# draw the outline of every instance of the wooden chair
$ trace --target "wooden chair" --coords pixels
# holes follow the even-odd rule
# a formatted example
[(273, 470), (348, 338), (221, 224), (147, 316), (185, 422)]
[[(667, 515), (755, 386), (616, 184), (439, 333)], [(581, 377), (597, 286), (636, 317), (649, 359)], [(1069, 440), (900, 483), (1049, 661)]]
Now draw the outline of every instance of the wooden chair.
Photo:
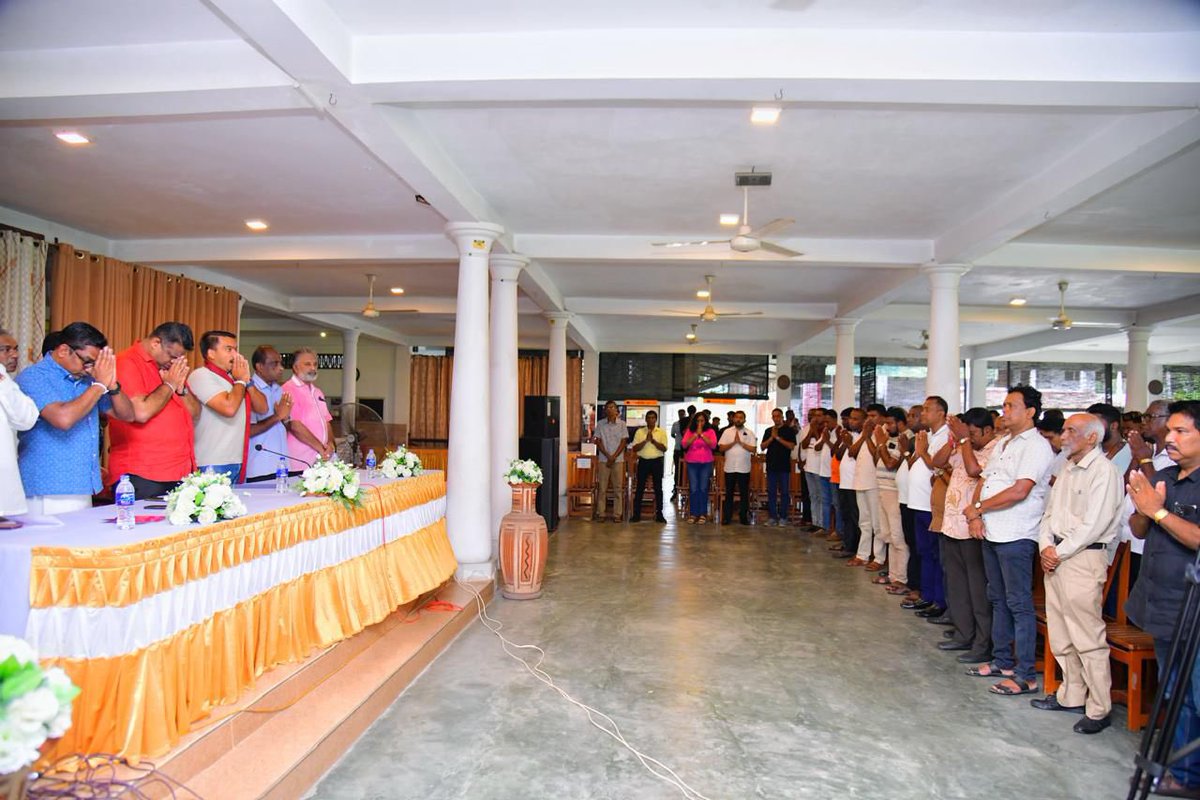
[(1157, 669), (1152, 636), (1130, 623), (1124, 610), (1131, 588), (1131, 557), (1122, 558), (1117, 577), (1117, 603), (1114, 619), (1106, 625), (1111, 660), (1120, 666), (1125, 678), (1123, 687), (1118, 686), (1118, 675), (1114, 674), (1113, 701), (1126, 704), (1127, 709), (1127, 727), (1131, 730), (1139, 730), (1149, 722), (1149, 704), (1153, 702), (1154, 693), (1157, 687)]
[(789, 495), (790, 499), (789, 522), (794, 525), (803, 525), (802, 496), (804, 477), (803, 473), (797, 471), (799, 462), (793, 461), (789, 481)]
[[(596, 481), (595, 456), (583, 456), (578, 452), (568, 452), (567, 477), (568, 517), (587, 517), (592, 515), (594, 509)], [(581, 459), (585, 466), (578, 465)]]
[(765, 455), (755, 453), (752, 457), (749, 485), (749, 505), (752, 524), (757, 524), (761, 513), (767, 506), (767, 480)]
[[(1042, 599), (1040, 605), (1035, 602), (1038, 635), (1042, 638), (1042, 655), (1043, 687), (1046, 693), (1054, 693), (1061, 684), (1061, 675), (1052, 651), (1048, 633), (1047, 617), (1045, 603), (1044, 576), (1042, 580)], [(1123, 541), (1118, 547), (1112, 562), (1109, 566), (1102, 596), (1102, 603), (1107, 596), (1124, 560), (1128, 558), (1129, 543)], [(1040, 560), (1037, 568), (1040, 573)]]

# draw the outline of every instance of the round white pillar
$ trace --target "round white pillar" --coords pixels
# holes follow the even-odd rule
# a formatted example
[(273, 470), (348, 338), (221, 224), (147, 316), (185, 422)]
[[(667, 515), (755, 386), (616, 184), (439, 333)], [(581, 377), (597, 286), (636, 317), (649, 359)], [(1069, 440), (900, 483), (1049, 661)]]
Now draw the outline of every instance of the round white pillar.
[[(343, 336), (342, 385), (342, 397), (341, 401), (344, 406), (357, 402), (357, 391), (356, 387), (357, 375), (357, 351), (360, 332), (356, 330), (344, 330)], [(377, 457), (382, 458), (383, 454), (379, 453)]]
[(927, 361), (926, 394), (942, 396), (948, 405), (950, 413), (960, 413), (962, 402), (960, 360), (958, 288), (961, 276), (969, 270), (968, 266), (955, 264), (925, 266), (922, 271), (929, 279), (931, 290), (930, 307), (929, 342)]
[(790, 383), (787, 389), (778, 388), (778, 380), (779, 376), (787, 376), (790, 382), (791, 374), (791, 354), (777, 354), (776, 359), (776, 381), (774, 386), (775, 402), (775, 407), (787, 410), (790, 405), (791, 395), (792, 393)]
[(1154, 329), (1150, 326), (1132, 326), (1127, 329), (1128, 345), (1126, 372), (1126, 396), (1124, 406), (1126, 410), (1144, 411), (1150, 400), (1147, 386), (1149, 379), (1149, 342)]
[(854, 331), (860, 320), (852, 318), (835, 318), (833, 322), (835, 333), (835, 370), (833, 390), (833, 408), (840, 414), (842, 410), (855, 404), (853, 375), (855, 346), (854, 341)]
[(986, 396), (988, 360), (976, 358), (968, 361), (968, 391), (969, 395), (968, 406), (972, 408), (986, 408)]
[(480, 442), (490, 443), (490, 415), (481, 412), (489, 407), (488, 365), (489, 357), (488, 261), (492, 244), (503, 231), (500, 226), (487, 223), (448, 223), (445, 234), (456, 244), (460, 256), (455, 323), (454, 350), (450, 410), (447, 476), (447, 532), (459, 565), (458, 576), (463, 579), (482, 577), (490, 580), (494, 575), (491, 527), (491, 483), (502, 480), (499, 475), (491, 475), (491, 461), (480, 457)]
[(559, 476), (558, 495), (565, 498), (567, 494), (567, 421), (571, 415), (578, 415), (578, 409), (569, 408), (568, 404), (566, 371), (567, 365), (566, 351), (567, 327), (573, 315), (566, 312), (552, 312), (544, 314), (550, 326), (550, 339), (548, 381), (548, 395), (560, 397)]
[(496, 254), (490, 257), (491, 287), (491, 343), (489, 361), (490, 389), (490, 425), (491, 533), (494, 546), (498, 539), (500, 520), (511, 508), (511, 491), (508, 484), (499, 479), (510, 461), (518, 457), (519, 421), (518, 346), (518, 280), (520, 272), (528, 263), (528, 259), (520, 255)]

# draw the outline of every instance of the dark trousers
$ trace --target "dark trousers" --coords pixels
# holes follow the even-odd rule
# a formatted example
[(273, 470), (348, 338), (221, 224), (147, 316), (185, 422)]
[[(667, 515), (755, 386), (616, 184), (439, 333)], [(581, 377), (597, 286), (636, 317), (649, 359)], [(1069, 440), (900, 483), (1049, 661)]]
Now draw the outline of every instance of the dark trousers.
[(857, 498), (856, 492), (852, 489), (837, 488), (838, 531), (842, 541), (843, 550), (850, 552), (857, 552), (860, 537)]
[(931, 602), (939, 607), (946, 608), (946, 599), (940, 555), (939, 539), (942, 534), (928, 530), (933, 518), (931, 512), (916, 510), (914, 514), (914, 523), (917, 551), (921, 565), (920, 572), (920, 588), (922, 599)]
[(722, 511), (722, 521), (725, 525), (732, 521), (733, 501), (733, 495), (736, 489), (739, 497), (738, 511), (740, 524), (749, 524), (749, 473), (724, 472), (725, 494)]
[(941, 536), (941, 553), (946, 582), (946, 597), (957, 640), (971, 644), (971, 652), (979, 654), (992, 651), (992, 610), (987, 594), (987, 580), (982, 551), (982, 541), (975, 539), (962, 540)]
[(664, 472), (664, 458), (638, 458), (636, 469), (636, 487), (634, 505), (631, 511), (631, 516), (635, 518), (640, 517), (644, 495), (645, 484), (648, 477), (652, 481), (655, 511), (656, 517), (662, 515), (663, 507), (662, 487)]
[(679, 488), (683, 482), (683, 478), (685, 467), (685, 462), (683, 461), (684, 451), (676, 449), (672, 453), (673, 463), (673, 483), (672, 500), (677, 496)]
[(771, 519), (777, 519), (787, 523), (790, 517), (790, 506), (789, 485), (790, 473), (786, 471), (769, 471), (766, 473), (768, 500), (768, 514)]
[[(800, 498), (801, 520), (802, 524), (809, 525), (813, 524), (812, 505), (812, 500), (810, 496), (809, 487), (806, 473), (800, 472)], [(794, 462), (796, 467), (800, 467), (800, 461)]]
[[(1190, 680), (1185, 692), (1176, 729), (1172, 734), (1172, 750), (1176, 751), (1188, 743), (1200, 737), (1200, 656), (1195, 662)], [(1187, 787), (1192, 788), (1200, 787), (1200, 751), (1195, 751), (1169, 769), (1172, 775)], [(1160, 686), (1168, 677), (1163, 674), (1168, 663), (1172, 644), (1172, 640), (1154, 638), (1154, 646), (1159, 672)], [(1173, 673), (1168, 679), (1173, 688), (1177, 681), (1178, 675)]]
[[(133, 474), (128, 474), (135, 493), (135, 499), (140, 500), (159, 497), (166, 494), (178, 486), (179, 481), (169, 481), (165, 482), (149, 480)], [(109, 487), (115, 499), (116, 481)]]
[(993, 663), (1000, 669), (1013, 669), (1018, 681), (1032, 682), (1037, 679), (1035, 664), (1036, 648), (1036, 620), (1033, 603), (1032, 580), (1034, 561), (1037, 551), (1037, 542), (1029, 538), (1012, 542), (996, 543), (984, 541), (983, 554), (988, 586), (988, 595), (992, 610)]
[(910, 553), (907, 572), (908, 576), (908, 585), (911, 589), (920, 590), (922, 574), (921, 563), (916, 543), (915, 522), (915, 512), (906, 505), (900, 504), (902, 527), (905, 541)]

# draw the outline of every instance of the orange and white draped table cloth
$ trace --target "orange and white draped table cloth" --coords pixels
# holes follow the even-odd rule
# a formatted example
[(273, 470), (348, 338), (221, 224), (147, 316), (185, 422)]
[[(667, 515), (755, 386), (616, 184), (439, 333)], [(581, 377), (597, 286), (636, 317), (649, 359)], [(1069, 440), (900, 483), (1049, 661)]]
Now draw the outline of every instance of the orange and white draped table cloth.
[[(259, 676), (276, 665), (299, 661), (382, 620), (399, 607), (446, 582), (457, 566), (445, 529), (445, 473), (431, 471), (413, 479), (364, 481), (365, 505), (350, 511), (329, 499), (276, 495), (270, 483), (239, 487), (249, 514), (208, 526), (175, 527), (164, 521), (139, 525), (132, 531), (121, 531), (109, 522), (115, 507), (97, 508), (60, 517), (61, 526), (31, 524), (0, 536), (0, 632), (23, 636), (36, 648), (43, 663), (62, 666), (83, 692), (75, 702), (73, 724), (52, 755), (102, 751), (135, 758), (161, 755), (218, 705), (232, 702)], [(163, 514), (145, 509), (139, 501), (138, 514)]]

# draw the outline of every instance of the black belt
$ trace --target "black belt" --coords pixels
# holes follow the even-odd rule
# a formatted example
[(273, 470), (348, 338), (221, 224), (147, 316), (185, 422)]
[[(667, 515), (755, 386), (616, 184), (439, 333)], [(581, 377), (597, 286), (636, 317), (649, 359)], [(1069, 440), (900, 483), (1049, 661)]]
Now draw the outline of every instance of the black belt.
[[(1090, 550), (1102, 550), (1107, 549), (1107, 544), (1103, 543), (1094, 543), (1081, 549)], [(1055, 545), (1061, 544), (1064, 540), (1058, 537), (1055, 537)]]

